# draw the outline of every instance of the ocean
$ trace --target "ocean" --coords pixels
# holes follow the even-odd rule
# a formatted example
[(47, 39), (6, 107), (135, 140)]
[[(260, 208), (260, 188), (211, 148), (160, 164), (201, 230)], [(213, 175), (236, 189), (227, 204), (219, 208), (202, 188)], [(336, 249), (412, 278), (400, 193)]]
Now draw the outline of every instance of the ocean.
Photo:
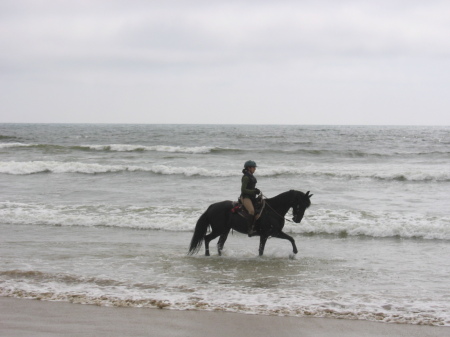
[[(200, 125), (16, 124), (0, 124), (0, 296), (114, 306), (147, 307), (180, 310), (228, 311), (249, 314), (330, 317), (386, 322), (450, 326), (450, 127), (363, 126)], [(194, 256), (186, 255), (197, 219), (214, 202), (238, 199), (243, 165), (249, 159), (257, 162), (257, 186), (268, 198), (292, 189), (314, 194), (301, 223), (286, 222), (284, 230), (296, 240), (299, 253), (293, 256), (290, 242), (274, 238), (268, 239), (263, 257), (258, 256), (259, 239), (234, 232), (228, 236), (222, 256), (218, 256), (213, 240), (210, 258), (204, 255), (204, 247)]]

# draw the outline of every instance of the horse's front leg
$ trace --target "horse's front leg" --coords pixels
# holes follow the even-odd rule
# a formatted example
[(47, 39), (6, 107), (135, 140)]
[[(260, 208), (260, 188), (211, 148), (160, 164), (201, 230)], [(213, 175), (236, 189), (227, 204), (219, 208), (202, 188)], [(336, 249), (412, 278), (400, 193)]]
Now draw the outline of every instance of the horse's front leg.
[(297, 246), (296, 248), (295, 240), (289, 235), (283, 232), (281, 232), (276, 235), (273, 236), (281, 239), (285, 239), (290, 241), (293, 247), (293, 253), (296, 254), (298, 253)]
[(218, 252), (219, 256), (221, 256), (223, 248), (228, 236), (229, 232), (229, 230), (222, 234), (221, 234), (217, 244)]
[(259, 252), (259, 256), (262, 256), (264, 251), (266, 242), (268, 238), (268, 236), (261, 235), (260, 237)]

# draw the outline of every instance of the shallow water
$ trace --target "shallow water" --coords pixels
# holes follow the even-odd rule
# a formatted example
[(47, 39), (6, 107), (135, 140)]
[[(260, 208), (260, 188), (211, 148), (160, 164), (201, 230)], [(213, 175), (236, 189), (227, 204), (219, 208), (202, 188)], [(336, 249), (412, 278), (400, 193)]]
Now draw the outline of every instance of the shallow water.
[[(413, 127), (183, 126), (121, 125), (23, 125), (1, 124), (0, 129), (0, 291), (1, 295), (108, 305), (164, 307), (175, 309), (221, 310), (274, 315), (323, 316), (421, 324), (450, 325), (450, 303), (448, 281), (450, 274), (450, 215), (448, 209), (450, 174), (449, 127)], [(300, 224), (286, 222), (285, 231), (295, 238), (300, 252), (294, 257), (289, 241), (269, 239), (264, 256), (258, 257), (258, 239), (235, 233), (229, 236), (222, 257), (217, 256), (213, 241), (211, 257), (186, 254), (196, 221), (210, 203), (238, 197), (241, 166), (248, 158), (257, 161), (258, 186), (268, 198), (293, 188), (314, 193), (311, 206)]]
[(269, 240), (264, 258), (257, 257), (258, 239), (236, 234), (229, 237), (223, 257), (186, 256), (186, 245), (192, 233), (100, 227), (89, 227), (1, 225), (2, 287), (3, 295), (124, 306), (165, 306), (175, 309), (198, 309), (236, 311), (249, 313), (326, 316), (427, 324), (448, 324), (447, 310), (449, 298), (448, 292), (449, 248), (446, 242), (433, 240), (377, 239), (365, 237), (294, 236), (299, 247), (299, 255), (290, 259), (291, 248), (289, 242), (276, 239)]

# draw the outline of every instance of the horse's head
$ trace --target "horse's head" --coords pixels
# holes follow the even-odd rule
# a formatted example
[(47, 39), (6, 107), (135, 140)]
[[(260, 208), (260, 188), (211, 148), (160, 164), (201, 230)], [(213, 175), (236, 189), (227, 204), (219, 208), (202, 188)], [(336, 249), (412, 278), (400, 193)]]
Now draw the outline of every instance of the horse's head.
[(310, 192), (309, 190), (306, 194), (302, 192), (298, 191), (294, 191), (295, 195), (292, 206), (293, 210), (293, 218), (292, 220), (296, 223), (300, 223), (304, 215), (305, 211), (311, 204), (310, 198), (314, 195), (313, 194), (309, 194)]

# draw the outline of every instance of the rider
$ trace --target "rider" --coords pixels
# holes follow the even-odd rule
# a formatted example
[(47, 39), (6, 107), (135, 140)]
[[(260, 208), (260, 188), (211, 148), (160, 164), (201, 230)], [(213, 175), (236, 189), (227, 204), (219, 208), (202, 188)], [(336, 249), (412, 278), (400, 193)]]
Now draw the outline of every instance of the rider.
[(244, 165), (241, 189), (241, 194), (240, 199), (245, 208), (248, 212), (250, 217), (249, 222), (248, 235), (250, 236), (255, 233), (254, 228), (255, 223), (257, 219), (255, 215), (254, 207), (254, 203), (256, 199), (256, 195), (260, 194), (260, 190), (256, 188), (257, 179), (253, 175), (255, 171), (257, 166), (255, 162), (249, 159)]

